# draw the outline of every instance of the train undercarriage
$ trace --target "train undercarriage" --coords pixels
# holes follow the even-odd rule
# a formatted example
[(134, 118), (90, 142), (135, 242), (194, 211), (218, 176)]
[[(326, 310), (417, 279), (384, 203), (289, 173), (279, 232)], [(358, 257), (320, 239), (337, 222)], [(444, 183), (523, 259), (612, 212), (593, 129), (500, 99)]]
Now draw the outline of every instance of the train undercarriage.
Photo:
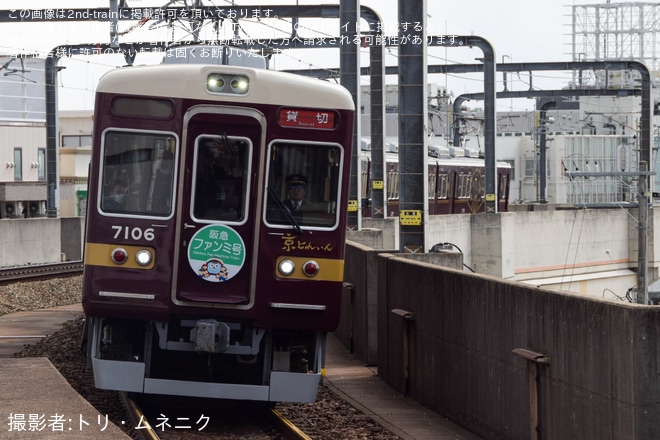
[(220, 322), (212, 319), (178, 320), (167, 323), (160, 322), (89, 317), (87, 343), (88, 365), (92, 366), (96, 388), (142, 393), (176, 395), (228, 399), (282, 402), (314, 402), (323, 371), (326, 335), (318, 332), (256, 328), (239, 323)]

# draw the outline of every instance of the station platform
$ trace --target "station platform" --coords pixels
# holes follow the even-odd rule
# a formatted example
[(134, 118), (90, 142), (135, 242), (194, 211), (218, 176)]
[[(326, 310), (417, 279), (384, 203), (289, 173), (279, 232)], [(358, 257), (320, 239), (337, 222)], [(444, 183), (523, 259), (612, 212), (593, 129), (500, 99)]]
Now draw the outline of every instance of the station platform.
[(329, 335), (327, 344), (325, 384), (339, 396), (392, 432), (405, 440), (481, 440), (482, 438), (448, 420), (437, 413), (394, 390), (377, 376), (377, 368), (363, 365), (333, 335)]
[[(13, 313), (0, 316), (0, 410), (0, 418), (6, 422), (0, 425), (0, 439), (23, 439), (63, 438), (68, 439), (113, 439), (130, 438), (111, 422), (105, 426), (104, 416), (100, 414), (74, 390), (46, 358), (12, 358), (13, 354), (22, 350), (27, 345), (36, 343), (42, 338), (57, 331), (65, 321), (74, 319), (82, 314), (81, 304), (50, 309)], [(324, 382), (331, 390), (393, 433), (406, 440), (480, 440), (481, 438), (446, 419), (440, 415), (395, 391), (378, 377), (376, 368), (362, 365), (331, 333), (328, 338), (326, 361), (326, 375)], [(43, 417), (44, 426), (42, 431), (27, 431), (28, 426), (35, 426), (40, 420), (30, 425), (30, 418)], [(25, 422), (26, 431), (9, 430), (10, 420), (20, 424), (22, 417)], [(61, 424), (49, 425), (61, 416)], [(62, 431), (53, 431), (61, 427)]]
[(0, 358), (0, 418), (4, 421), (0, 427), (0, 439), (64, 439), (68, 440), (107, 439), (131, 439), (120, 428), (110, 422), (74, 390), (47, 358)]
[(0, 426), (0, 439), (81, 439), (131, 439), (121, 429), (110, 422), (74, 390), (47, 358), (12, 358), (13, 354), (21, 351), (27, 345), (33, 344), (58, 330), (64, 322), (78, 317), (83, 313), (80, 304), (26, 312), (19, 312), (0, 316), (0, 397), (0, 419), (4, 421)]

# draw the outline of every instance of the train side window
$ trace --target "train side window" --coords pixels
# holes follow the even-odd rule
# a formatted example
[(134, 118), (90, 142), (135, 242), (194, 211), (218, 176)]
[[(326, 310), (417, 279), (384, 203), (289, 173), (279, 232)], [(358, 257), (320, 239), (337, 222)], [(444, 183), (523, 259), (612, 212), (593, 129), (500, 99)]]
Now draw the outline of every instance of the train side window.
[(433, 173), (427, 176), (428, 183), (427, 186), (428, 197), (429, 199), (433, 199), (435, 198), (436, 190), (436, 177)]
[(507, 174), (501, 173), (500, 173), (499, 177), (498, 192), (498, 196), (500, 200), (506, 200), (507, 196), (508, 177)]
[(437, 184), (436, 195), (438, 199), (447, 199), (448, 197), (448, 175), (444, 174), (442, 174), (438, 176), (438, 180)]
[(398, 171), (390, 171), (388, 174), (388, 189), (387, 194), (388, 200), (393, 200), (398, 199), (399, 195), (398, 190), (399, 186), (398, 185), (398, 179), (399, 175)]
[(370, 197), (370, 191), (371, 189), (369, 185), (369, 172), (366, 170), (362, 169), (361, 174), (361, 194), (365, 197)]
[(99, 207), (102, 212), (113, 214), (164, 217), (170, 217), (173, 212), (174, 178), (175, 171), (176, 137), (172, 134), (156, 132), (140, 132), (109, 130), (104, 135), (102, 149), (102, 175), (99, 202)]
[(229, 136), (201, 136), (196, 140), (195, 161), (195, 173), (193, 191), (193, 217), (198, 220), (205, 221), (217, 221), (240, 222), (244, 221), (246, 217), (246, 205), (247, 183), (251, 142), (248, 138)]
[(457, 194), (457, 198), (465, 199), (469, 198), (470, 192), (470, 186), (471, 178), (470, 174), (461, 173), (459, 176), (458, 189)]
[[(338, 144), (311, 143), (288, 141), (276, 141), (270, 145), (268, 161), (267, 191), (265, 217), (266, 222), (271, 224), (292, 226), (292, 218), (301, 226), (325, 228), (335, 228), (340, 215), (337, 209), (342, 169), (343, 151)], [(301, 196), (303, 201), (299, 207), (297, 201)]]

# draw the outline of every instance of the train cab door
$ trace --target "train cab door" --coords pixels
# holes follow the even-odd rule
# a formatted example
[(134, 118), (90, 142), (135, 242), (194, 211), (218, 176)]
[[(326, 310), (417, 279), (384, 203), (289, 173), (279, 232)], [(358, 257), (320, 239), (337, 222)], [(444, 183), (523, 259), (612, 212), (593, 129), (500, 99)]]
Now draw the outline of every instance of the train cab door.
[(184, 120), (184, 141), (182, 155), (184, 162), (179, 182), (178, 231), (175, 255), (175, 280), (172, 293), (173, 302), (181, 304), (197, 302), (248, 306), (252, 302), (254, 257), (252, 250), (255, 222), (259, 217), (260, 203), (254, 203), (252, 195), (257, 193), (253, 176), (261, 176), (264, 172), (257, 166), (263, 142), (264, 122), (260, 113), (249, 109), (215, 106), (198, 106), (191, 109)]

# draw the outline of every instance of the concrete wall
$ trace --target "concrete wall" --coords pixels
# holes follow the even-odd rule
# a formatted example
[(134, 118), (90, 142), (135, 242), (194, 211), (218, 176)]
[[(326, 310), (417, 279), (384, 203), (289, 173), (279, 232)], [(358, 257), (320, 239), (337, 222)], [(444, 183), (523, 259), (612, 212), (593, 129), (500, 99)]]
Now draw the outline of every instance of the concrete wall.
[(518, 279), (530, 278), (530, 274), (535, 277), (558, 275), (566, 271), (600, 271), (603, 267), (616, 268), (628, 267), (631, 263), (629, 252), (629, 224), (633, 223), (636, 232), (636, 215), (624, 210), (559, 210), (544, 212), (524, 212), (512, 214), (515, 220), (515, 229), (510, 239), (515, 240), (515, 272)]
[(464, 261), (468, 266), (472, 266), (472, 229), (470, 225), (471, 214), (457, 214), (453, 215), (431, 216), (428, 222), (426, 236), (426, 249), (431, 249), (434, 244), (441, 242), (451, 243), (461, 249), (464, 255)]
[(59, 262), (61, 257), (60, 221), (56, 219), (38, 218), (30, 218), (26, 219), (14, 220), (4, 219), (0, 220), (0, 267)]
[(428, 242), (445, 241), (455, 243), (463, 251), (466, 264), (472, 267), (478, 272), (518, 280), (547, 277), (570, 274), (595, 272), (628, 268), (636, 263), (636, 249), (630, 250), (633, 240), (636, 246), (637, 235), (629, 236), (637, 231), (634, 213), (624, 210), (550, 210), (544, 211), (530, 211), (489, 215), (478, 214), (472, 215), (433, 216), (429, 220), (427, 230)]
[(60, 262), (64, 258), (69, 261), (82, 260), (84, 239), (84, 218), (79, 217), (57, 219), (41, 218), (33, 218), (13, 220), (7, 219), (0, 220), (0, 267), (7, 267)]
[[(354, 238), (363, 244), (368, 245), (376, 249), (399, 249), (399, 221), (398, 217), (391, 217), (386, 219), (381, 219), (363, 218), (362, 225), (362, 229), (358, 231), (347, 230), (347, 237), (350, 241)], [(379, 239), (381, 241), (376, 245), (372, 246), (365, 241), (369, 235), (375, 234), (375, 231), (380, 231), (381, 235)]]
[[(382, 252), (356, 242), (347, 241), (346, 260), (352, 262), (345, 265), (345, 279), (351, 281), (345, 283), (344, 296), (342, 300), (342, 314), (340, 324), (334, 333), (354, 355), (366, 365), (377, 363), (377, 297), (379, 289), (376, 266), (376, 257)], [(367, 234), (367, 242), (371, 238), (371, 234)]]
[(85, 219), (82, 217), (71, 217), (69, 218), (61, 218), (61, 251), (64, 258), (68, 261), (77, 261), (82, 260), (83, 255), (84, 241)]
[[(353, 354), (365, 364), (377, 364), (378, 348), (378, 316), (377, 309), (379, 292), (386, 287), (378, 284), (383, 281), (378, 275), (378, 256), (384, 252), (398, 252), (398, 250), (376, 250), (358, 241), (361, 239), (369, 243), (374, 241), (374, 231), (367, 231), (361, 238), (359, 234), (351, 234), (357, 241), (347, 241), (345, 270), (344, 277), (346, 281), (342, 303), (342, 314), (340, 322), (335, 334)], [(454, 252), (423, 254), (401, 254), (401, 257), (457, 269), (461, 269), (463, 262), (461, 254)]]
[[(660, 438), (660, 379), (660, 308), (540, 289), (488, 276), (473, 274), (384, 252), (376, 257), (377, 294), (378, 362), (379, 375), (394, 388), (488, 439), (528, 439), (538, 432), (538, 438), (559, 439), (607, 440)], [(349, 243), (346, 264), (350, 267), (374, 256), (371, 251)], [(513, 353), (518, 348), (548, 356), (549, 364), (534, 364)], [(355, 302), (364, 301), (358, 296), (368, 294), (357, 287)], [(530, 371), (538, 373), (538, 388), (530, 378)], [(530, 393), (536, 393), (537, 405), (530, 405)], [(410, 313), (407, 320), (401, 311)], [(352, 282), (347, 271), (346, 282)], [(367, 319), (358, 315), (353, 320)]]
[[(628, 289), (636, 285), (638, 227), (636, 209), (564, 210), (548, 205), (535, 205), (535, 210), (494, 214), (466, 214), (431, 216), (426, 223), (425, 246), (427, 251), (439, 242), (450, 243), (462, 252), (464, 264), (480, 273), (552, 288), (611, 298), (624, 297)], [(399, 249), (399, 230), (397, 217), (381, 220), (363, 219), (363, 231), (349, 231), (348, 238), (376, 249)], [(658, 277), (659, 262), (655, 258), (655, 228), (660, 226), (652, 208), (649, 213), (648, 246), (649, 284)]]

